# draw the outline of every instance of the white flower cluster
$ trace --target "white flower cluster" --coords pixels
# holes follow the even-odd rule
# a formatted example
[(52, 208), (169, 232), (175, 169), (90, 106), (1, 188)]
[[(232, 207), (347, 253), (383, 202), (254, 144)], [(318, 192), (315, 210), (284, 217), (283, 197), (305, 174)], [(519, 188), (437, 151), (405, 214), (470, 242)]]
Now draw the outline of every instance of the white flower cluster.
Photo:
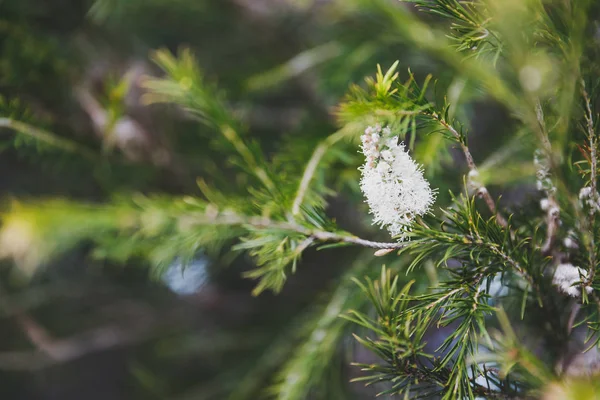
[(391, 136), (390, 128), (377, 125), (373, 127), (368, 127), (362, 136), (362, 151), (366, 158), (365, 164), (361, 167), (362, 177), (360, 185), (374, 218), (374, 223), (387, 227), (391, 235), (402, 240), (406, 238), (405, 234), (411, 231), (411, 225), (415, 216), (424, 214), (428, 212), (435, 199), (435, 194), (431, 189), (429, 183), (423, 176), (422, 168), (408, 154), (403, 143), (398, 144), (398, 136)]
[(594, 191), (592, 187), (583, 187), (579, 193), (579, 198), (581, 202), (582, 206), (588, 209), (590, 214), (593, 214), (600, 210), (600, 195)]
[[(581, 285), (578, 285), (581, 281), (587, 279), (587, 271), (579, 267), (576, 267), (569, 263), (562, 264), (559, 264), (556, 269), (553, 278), (553, 284), (558, 287), (559, 290), (573, 297), (579, 297), (581, 294)], [(586, 285), (585, 289), (588, 294), (592, 293), (592, 288)]]

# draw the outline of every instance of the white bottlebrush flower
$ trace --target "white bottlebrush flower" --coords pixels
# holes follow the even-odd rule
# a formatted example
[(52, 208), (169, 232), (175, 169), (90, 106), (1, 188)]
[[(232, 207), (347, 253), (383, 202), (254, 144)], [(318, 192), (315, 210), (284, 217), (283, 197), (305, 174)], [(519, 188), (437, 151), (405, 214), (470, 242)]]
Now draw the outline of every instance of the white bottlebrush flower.
[[(557, 286), (559, 290), (573, 297), (579, 297), (581, 294), (581, 285), (578, 283), (587, 278), (587, 271), (579, 267), (576, 267), (569, 263), (566, 263), (558, 265), (555, 271), (553, 279), (553, 284)], [(586, 285), (585, 289), (588, 294), (592, 293), (592, 288)]]
[(435, 194), (431, 189), (429, 183), (423, 176), (422, 168), (408, 154), (403, 143), (398, 144), (398, 136), (391, 137), (390, 128), (377, 125), (373, 127), (368, 127), (362, 137), (362, 151), (366, 158), (365, 163), (361, 168), (362, 176), (360, 185), (374, 218), (374, 223), (386, 227), (392, 236), (397, 236), (400, 240), (404, 240), (406, 233), (410, 231), (415, 216), (422, 215), (428, 212), (435, 199)]

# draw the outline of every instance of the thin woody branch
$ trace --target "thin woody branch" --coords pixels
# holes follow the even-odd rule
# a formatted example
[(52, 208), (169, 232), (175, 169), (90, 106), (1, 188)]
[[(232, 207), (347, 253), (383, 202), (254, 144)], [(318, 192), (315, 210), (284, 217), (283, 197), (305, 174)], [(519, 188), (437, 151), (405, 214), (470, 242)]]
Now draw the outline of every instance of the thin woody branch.
[(326, 151), (328, 147), (325, 141), (316, 147), (305, 169), (296, 195), (293, 202), (292, 209), (292, 216), (295, 216), (299, 214), (307, 191), (318, 166), (318, 165)]
[(47, 331), (36, 322), (25, 315), (19, 322), (21, 329), (35, 347), (34, 350), (0, 352), (0, 369), (9, 370), (36, 370), (56, 364), (72, 361), (87, 355), (134, 343), (148, 337), (156, 325), (156, 321), (149, 323), (143, 321), (138, 325), (128, 327), (112, 324), (103, 326), (65, 338), (54, 338), (48, 335)]
[[(546, 238), (541, 248), (542, 254), (546, 256), (552, 255), (553, 249), (556, 242), (558, 231), (560, 224), (560, 209), (554, 194), (554, 190), (544, 190), (548, 201), (543, 208), (546, 212)], [(553, 171), (557, 170), (554, 160), (550, 141), (547, 133), (543, 110), (541, 103), (537, 99), (535, 103), (536, 127), (535, 131), (537, 132), (543, 148), (543, 152), (549, 164), (549, 169)]]
[[(445, 129), (449, 131), (460, 144), (468, 167), (471, 173), (478, 174), (476, 165), (469, 148), (458, 131), (444, 119), (435, 113), (431, 116), (436, 119)], [(477, 193), (484, 201), (489, 209), (496, 217), (498, 224), (504, 227), (508, 227), (507, 221), (503, 215), (497, 210), (496, 205), (488, 190), (484, 185), (480, 185)]]
[(66, 152), (79, 154), (88, 159), (95, 161), (99, 159), (99, 156), (92, 150), (84, 146), (42, 129), (38, 128), (26, 123), (9, 118), (0, 118), (0, 128), (10, 129), (23, 135), (28, 136), (61, 150)]
[(82, 357), (88, 354), (102, 351), (136, 342), (148, 336), (161, 320), (156, 318), (148, 312), (140, 312), (139, 307), (131, 308), (119, 303), (118, 310), (125, 313), (123, 320), (128, 323), (108, 324), (64, 338), (56, 338), (39, 322), (30, 314), (22, 310), (19, 305), (14, 304), (4, 292), (0, 298), (0, 311), (9, 310), (14, 311), (14, 321), (35, 349), (31, 350), (0, 352), (0, 370), (35, 370), (59, 363), (71, 361)]
[[(590, 153), (590, 182), (591, 192), (593, 195), (597, 195), (597, 143), (596, 133), (594, 127), (594, 115), (591, 106), (591, 101), (583, 83), (582, 86), (582, 93), (585, 104), (585, 117)], [(589, 261), (589, 266), (588, 277), (584, 283), (584, 286), (590, 286), (595, 277), (596, 271), (596, 252), (595, 235), (592, 228), (589, 237), (588, 255)], [(595, 224), (596, 213), (592, 213), (588, 222), (590, 227), (593, 228)]]
[(241, 216), (236, 214), (220, 215), (193, 215), (181, 217), (180, 222), (188, 226), (197, 224), (204, 225), (232, 225), (245, 226), (254, 229), (273, 229), (287, 231), (293, 233), (298, 233), (321, 242), (340, 243), (347, 243), (375, 249), (399, 249), (405, 247), (406, 243), (392, 242), (378, 242), (365, 239), (346, 233), (339, 233), (312, 229), (296, 223), (275, 221), (268, 218), (260, 217), (253, 217)]
[(305, 199), (311, 183), (315, 175), (320, 162), (328, 149), (347, 135), (352, 129), (343, 128), (329, 136), (317, 145), (312, 154), (310, 159), (305, 168), (292, 204), (291, 219), (292, 220), (300, 213), (302, 205)]

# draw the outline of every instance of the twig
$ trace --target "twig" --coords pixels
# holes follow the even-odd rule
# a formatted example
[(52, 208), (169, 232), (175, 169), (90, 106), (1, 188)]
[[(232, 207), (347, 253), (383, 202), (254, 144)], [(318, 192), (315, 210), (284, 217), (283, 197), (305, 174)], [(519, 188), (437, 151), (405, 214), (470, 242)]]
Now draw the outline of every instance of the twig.
[(556, 167), (552, 152), (552, 148), (546, 129), (546, 125), (545, 125), (543, 109), (539, 99), (535, 99), (535, 110), (537, 131), (539, 138), (542, 143), (545, 152), (551, 165), (555, 169)]
[(0, 118), (0, 128), (6, 128), (11, 129), (17, 132), (34, 138), (57, 148), (73, 153), (77, 153), (91, 160), (97, 160), (99, 157), (94, 151), (74, 142), (55, 135), (49, 132), (22, 122), (9, 118)]
[(82, 357), (88, 354), (106, 350), (138, 341), (151, 331), (150, 326), (142, 326), (126, 329), (117, 325), (109, 325), (98, 328), (63, 339), (55, 339), (49, 336), (46, 331), (32, 320), (20, 322), (24, 332), (35, 346), (37, 350), (27, 351), (12, 351), (0, 353), (0, 369), (13, 370), (33, 370), (43, 368), (53, 364), (71, 361)]
[(348, 236), (340, 235), (333, 233), (322, 231), (314, 231), (309, 234), (315, 238), (322, 241), (336, 242), (340, 242), (354, 244), (365, 247), (377, 249), (399, 249), (404, 247), (407, 245), (404, 243), (392, 242), (376, 242), (368, 240), (353, 236)]
[(577, 303), (572, 307), (572, 308), (569, 314), (569, 316), (567, 324), (567, 332), (569, 335), (572, 331), (576, 319), (578, 314), (581, 309), (581, 304)]
[[(545, 241), (541, 249), (542, 254), (546, 256), (551, 255), (557, 237), (558, 229), (560, 225), (560, 210), (554, 194), (552, 191), (546, 190), (546, 194), (548, 201), (548, 206), (546, 212), (546, 222), (547, 228)], [(544, 117), (543, 109), (539, 100), (536, 100), (535, 105), (535, 111), (538, 130), (538, 135), (542, 143), (546, 157), (552, 169), (556, 172), (551, 146), (546, 129)]]
[[(436, 112), (431, 116), (436, 119), (443, 127), (451, 133), (460, 144), (466, 160), (469, 170), (473, 173), (477, 174), (477, 168), (469, 148), (457, 130), (440, 116)], [(508, 225), (507, 221), (497, 209), (494, 201), (486, 187), (482, 184), (478, 189), (478, 194), (485, 202), (490, 211), (494, 214), (499, 225), (506, 228)]]
[(315, 173), (316, 169), (328, 146), (323, 142), (317, 146), (312, 155), (310, 160), (305, 169), (293, 203), (292, 210), (292, 215), (295, 216), (300, 213), (300, 209), (310, 183)]
[(591, 169), (591, 186), (593, 191), (596, 192), (597, 190), (597, 163), (596, 154), (597, 150), (596, 145), (596, 138), (594, 126), (593, 113), (591, 109), (590, 100), (587, 92), (584, 87), (583, 91), (583, 95), (585, 100), (586, 110), (586, 115), (585, 117), (587, 125), (588, 137), (590, 143)]
[(327, 149), (346, 135), (347, 131), (342, 129), (329, 136), (318, 145), (313, 152), (312, 156), (307, 164), (303, 174), (294, 199), (292, 207), (292, 218), (296, 216), (300, 213), (301, 207), (311, 182), (316, 172), (318, 166)]
[(221, 215), (209, 215), (204, 214), (181, 217), (180, 222), (185, 225), (193, 225), (197, 224), (208, 225), (231, 225), (248, 226), (255, 229), (277, 229), (287, 231), (295, 232), (322, 242), (339, 242), (359, 245), (365, 247), (377, 249), (399, 249), (405, 247), (406, 243), (390, 242), (377, 242), (364, 239), (348, 234), (337, 233), (319, 230), (315, 230), (293, 222), (281, 222), (262, 217), (248, 217), (235, 214)]
[[(590, 183), (592, 190), (592, 195), (597, 196), (597, 151), (596, 134), (595, 134), (593, 114), (591, 107), (591, 102), (583, 82), (582, 84), (582, 91), (585, 102), (586, 110), (585, 121), (586, 119), (588, 137), (590, 149), (590, 176), (591, 181)], [(596, 257), (595, 234), (593, 229), (595, 224), (595, 213), (593, 213), (588, 222), (591, 228), (591, 235), (589, 235), (589, 245), (588, 254), (590, 267), (588, 272), (588, 276), (584, 284), (585, 288), (591, 285), (595, 277), (596, 271)]]
[[(15, 318), (17, 323), (21, 330), (35, 348), (34, 350), (0, 352), (0, 369), (13, 370), (33, 370), (43, 368), (53, 364), (71, 361), (89, 354), (132, 343), (146, 337), (158, 321), (155, 317), (146, 316), (138, 317), (135, 325), (131, 324), (131, 315), (128, 319), (127, 327), (114, 324), (107, 325), (63, 339), (54, 338), (45, 327), (40, 324), (28, 313), (21, 311), (16, 311)], [(19, 309), (11, 304), (7, 297), (3, 296), (0, 300), (1, 308)]]
[[(402, 370), (402, 374), (403, 374), (421, 382), (429, 382), (443, 389), (448, 389), (447, 385), (448, 377), (452, 375), (452, 370), (446, 367), (442, 368), (425, 368), (416, 366), (419, 362), (418, 357), (412, 362), (407, 362), (402, 365), (396, 365), (395, 367)], [(476, 381), (477, 377), (473, 377), (468, 379), (472, 386), (474, 393), (488, 399), (517, 399), (512, 394), (504, 393), (490, 389)]]
[[(105, 350), (118, 346), (129, 344), (148, 336), (156, 325), (165, 322), (148, 313), (127, 312), (124, 319), (128, 324), (110, 324), (65, 338), (54, 338), (44, 326), (37, 322), (35, 318), (20, 308), (20, 304), (14, 304), (0, 285), (0, 309), (13, 311), (17, 325), (35, 348), (34, 350), (0, 352), (0, 369), (15, 370), (34, 370), (58, 363), (66, 362), (77, 359), (87, 354)], [(119, 311), (125, 311), (128, 309), (119, 303)]]

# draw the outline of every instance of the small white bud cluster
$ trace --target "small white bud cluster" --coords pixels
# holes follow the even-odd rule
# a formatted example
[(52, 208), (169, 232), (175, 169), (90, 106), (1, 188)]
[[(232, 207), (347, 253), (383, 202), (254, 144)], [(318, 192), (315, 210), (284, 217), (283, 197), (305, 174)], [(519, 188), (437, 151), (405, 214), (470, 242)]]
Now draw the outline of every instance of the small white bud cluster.
[[(557, 266), (553, 277), (553, 284), (558, 287), (558, 289), (572, 297), (577, 297), (581, 296), (581, 281), (587, 279), (588, 274), (587, 271), (579, 267), (576, 267), (569, 263), (564, 263)], [(589, 295), (593, 290), (590, 286), (586, 286), (585, 289)]]
[(556, 223), (560, 225), (559, 215), (560, 217), (560, 209), (556, 201), (555, 196), (556, 188), (551, 180), (550, 167), (548, 160), (540, 149), (537, 149), (534, 153), (534, 163), (536, 170), (536, 186), (539, 191), (543, 191), (547, 197), (540, 199), (540, 209), (546, 213), (548, 220), (552, 220)]
[(360, 185), (374, 218), (374, 223), (387, 228), (391, 235), (402, 240), (406, 239), (406, 234), (411, 231), (411, 226), (416, 216), (423, 215), (428, 212), (435, 199), (435, 194), (431, 189), (429, 183), (423, 176), (422, 167), (416, 163), (408, 154), (403, 143), (398, 143), (398, 136), (391, 136), (391, 128), (378, 125), (367, 128), (361, 137), (362, 141), (361, 149), (366, 158), (365, 163), (360, 169), (362, 173)]
[[(362, 145), (362, 151), (366, 158), (366, 167), (371, 168), (375, 168), (378, 160), (382, 155), (380, 152), (381, 148), (380, 143), (382, 136), (382, 134), (387, 137), (391, 137), (391, 131), (389, 127), (382, 128), (378, 123), (374, 128), (370, 126), (366, 128), (364, 133), (361, 137)], [(385, 155), (389, 157), (389, 150), (385, 150)]]
[(556, 189), (551, 179), (549, 162), (543, 154), (541, 150), (537, 149), (534, 154), (534, 163), (536, 170), (536, 176), (537, 180), (536, 185), (537, 189), (541, 191), (545, 191), (549, 195), (555, 194)]
[(483, 194), (487, 190), (480, 180), (479, 172), (475, 169), (471, 169), (467, 175), (467, 189), (470, 195), (476, 194), (479, 195)]
[(577, 242), (577, 238), (575, 233), (573, 230), (569, 230), (566, 237), (563, 239), (563, 243), (566, 248), (571, 249), (576, 249), (579, 247)]
[(540, 200), (540, 206), (541, 210), (546, 212), (546, 213), (552, 217), (556, 218), (560, 215), (560, 210), (553, 198), (544, 198)]
[(588, 209), (589, 213), (593, 214), (600, 210), (600, 196), (598, 192), (593, 190), (593, 188), (588, 186), (589, 187), (584, 187), (580, 190), (579, 194), (579, 198), (581, 203), (584, 208)]

